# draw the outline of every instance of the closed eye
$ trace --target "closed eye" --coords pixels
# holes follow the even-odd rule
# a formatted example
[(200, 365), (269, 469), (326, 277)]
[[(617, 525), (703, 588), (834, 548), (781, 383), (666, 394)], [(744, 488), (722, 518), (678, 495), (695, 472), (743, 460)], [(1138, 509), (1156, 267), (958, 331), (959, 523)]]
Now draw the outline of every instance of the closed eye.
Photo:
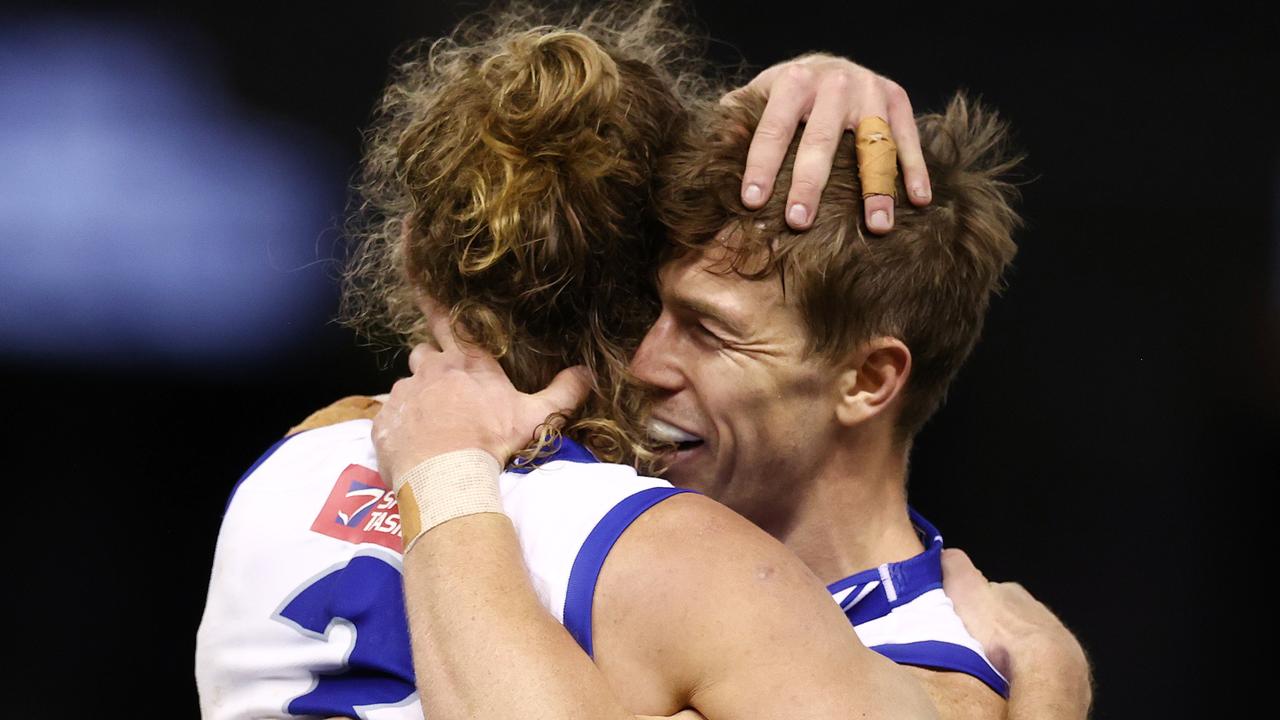
[(696, 334), (705, 341), (717, 347), (723, 346), (726, 342), (721, 336), (701, 322), (694, 322)]

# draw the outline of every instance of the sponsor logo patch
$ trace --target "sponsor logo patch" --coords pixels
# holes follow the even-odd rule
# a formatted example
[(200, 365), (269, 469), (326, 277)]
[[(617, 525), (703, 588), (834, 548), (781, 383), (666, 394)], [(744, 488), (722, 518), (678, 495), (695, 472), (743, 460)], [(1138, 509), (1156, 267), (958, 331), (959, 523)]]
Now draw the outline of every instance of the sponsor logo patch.
[(364, 466), (351, 464), (342, 472), (311, 528), (315, 532), (354, 544), (375, 543), (400, 553), (403, 549), (399, 511), (394, 492), (387, 486), (378, 473)]

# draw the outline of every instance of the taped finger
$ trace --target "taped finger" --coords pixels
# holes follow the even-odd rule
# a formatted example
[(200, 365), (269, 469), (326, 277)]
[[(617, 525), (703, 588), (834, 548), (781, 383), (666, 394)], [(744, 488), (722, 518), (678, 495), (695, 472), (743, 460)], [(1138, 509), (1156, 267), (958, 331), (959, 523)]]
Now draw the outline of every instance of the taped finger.
[(873, 195), (886, 195), (896, 200), (897, 160), (897, 147), (888, 124), (884, 118), (876, 116), (867, 116), (859, 122), (855, 131), (855, 146), (862, 189), (863, 199)]

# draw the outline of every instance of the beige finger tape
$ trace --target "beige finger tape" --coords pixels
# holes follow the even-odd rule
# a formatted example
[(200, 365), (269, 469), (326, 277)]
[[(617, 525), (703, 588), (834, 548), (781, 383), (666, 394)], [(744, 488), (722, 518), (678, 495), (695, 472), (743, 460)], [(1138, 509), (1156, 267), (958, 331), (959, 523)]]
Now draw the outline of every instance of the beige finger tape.
[(888, 123), (882, 118), (873, 116), (862, 119), (855, 131), (855, 147), (863, 198), (873, 195), (888, 195), (896, 199), (896, 183), (898, 168), (896, 148)]
[(420, 463), (394, 481), (397, 500), (401, 518), (402, 538), (406, 554), (419, 538), (433, 528), (452, 519), (480, 513), (503, 513), (498, 485), (501, 467), (490, 453), (477, 449), (470, 449), (451, 452), (436, 456)]

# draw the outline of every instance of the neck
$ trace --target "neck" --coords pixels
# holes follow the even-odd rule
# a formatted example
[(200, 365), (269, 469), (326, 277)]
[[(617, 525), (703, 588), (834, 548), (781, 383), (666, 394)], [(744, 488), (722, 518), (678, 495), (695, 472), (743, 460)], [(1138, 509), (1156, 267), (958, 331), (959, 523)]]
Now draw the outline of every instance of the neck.
[(806, 483), (806, 490), (787, 518), (767, 529), (799, 556), (824, 583), (829, 584), (860, 571), (886, 563), (907, 559), (925, 550), (908, 517), (905, 488), (907, 463), (907, 450), (895, 445), (886, 438), (865, 438), (844, 443)]

